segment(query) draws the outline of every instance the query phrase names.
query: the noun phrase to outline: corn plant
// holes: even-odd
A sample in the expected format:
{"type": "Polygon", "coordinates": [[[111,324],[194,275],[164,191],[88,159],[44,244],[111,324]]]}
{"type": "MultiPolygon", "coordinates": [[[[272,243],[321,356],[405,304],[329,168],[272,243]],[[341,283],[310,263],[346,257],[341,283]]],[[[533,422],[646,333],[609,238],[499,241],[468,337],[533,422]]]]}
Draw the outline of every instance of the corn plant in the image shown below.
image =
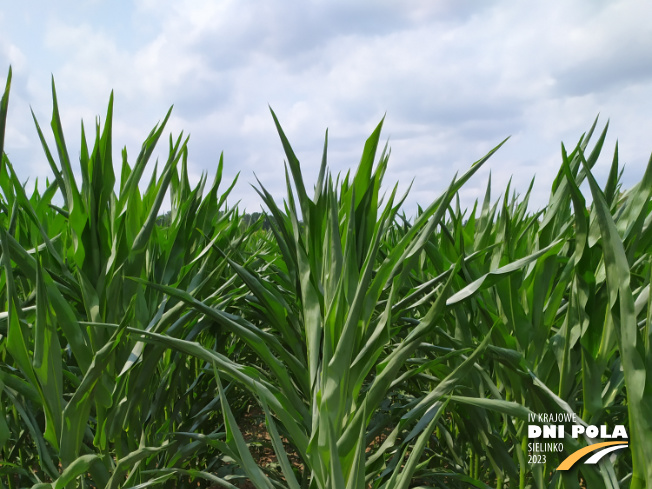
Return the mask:
{"type": "MultiPolygon", "coordinates": [[[[220,195],[223,162],[220,156],[214,181],[207,189],[205,175],[194,189],[188,183],[186,139],[169,137],[169,156],[159,176],[156,169],[142,193],[138,184],[171,113],[149,133],[133,166],[124,149],[119,183],[115,179],[112,157],[112,95],[103,128],[96,124],[94,147],[89,151],[83,124],[80,156],[81,186],[75,180],[61,126],[54,83],[52,128],[58,159],[58,165],[35,117],[35,126],[54,177],[41,195],[36,189],[30,197],[4,152],[0,180],[2,192],[0,236],[2,247],[2,292],[6,299],[1,328],[2,333],[0,380],[3,403],[0,424],[4,486],[19,487],[29,481],[38,488],[50,479],[54,487],[65,487],[87,472],[94,487],[116,487],[142,482],[140,473],[150,468],[176,467],[212,448],[209,441],[219,435],[220,425],[214,424],[213,396],[205,393],[206,369],[162,348],[149,347],[127,336],[124,328],[152,330],[190,339],[201,338],[213,346],[224,336],[205,321],[195,321],[189,330],[181,319],[193,315],[151,289],[125,277],[137,277],[192,290],[201,298],[217,295],[225,308],[241,294],[222,255],[209,252],[215,243],[238,254],[238,243],[250,232],[242,229],[237,211],[224,208],[225,200],[233,185],[220,195]],[[173,209],[165,220],[159,216],[164,197],[169,193],[173,209]],[[192,444],[192,437],[201,432],[208,440],[192,444]],[[52,203],[57,190],[63,201],[62,208],[52,203]],[[191,377],[197,390],[189,389],[191,377]]],[[[11,77],[10,70],[0,116],[4,130],[11,77]]],[[[224,344],[225,349],[237,354],[239,348],[224,344]]]]}
{"type": "MultiPolygon", "coordinates": [[[[90,151],[82,125],[81,183],[77,183],[63,136],[53,82],[52,151],[35,117],[35,126],[53,175],[41,193],[20,182],[4,152],[0,172],[0,242],[2,249],[0,287],[5,298],[0,325],[0,487],[188,487],[205,486],[310,489],[439,487],[444,488],[643,488],[651,483],[650,405],[650,275],[652,162],[638,185],[623,190],[617,146],[605,186],[598,186],[592,173],[604,145],[606,126],[589,149],[597,120],[570,153],[562,144],[561,164],[547,207],[532,214],[529,203],[531,186],[522,198],[507,190],[493,203],[490,179],[483,202],[466,211],[460,207],[459,190],[505,141],[489,152],[413,218],[406,218],[396,186],[386,188],[382,182],[390,158],[387,146],[379,152],[382,120],[367,140],[355,171],[334,177],[327,166],[328,132],[314,192],[309,196],[302,167],[274,112],[272,117],[286,155],[287,194],[281,206],[259,181],[256,188],[267,210],[262,219],[253,223],[225,202],[234,182],[221,195],[222,157],[210,189],[204,176],[193,189],[187,176],[187,139],[170,137],[167,161],[146,185],[140,181],[170,114],[150,132],[133,166],[123,149],[119,179],[115,174],[111,146],[112,95],[103,126],[96,124],[94,146],[90,151]],[[555,469],[566,456],[592,440],[565,439],[563,452],[549,455],[544,464],[529,464],[527,441],[528,415],[541,412],[575,414],[584,424],[626,425],[631,446],[615,459],[562,472],[555,469]],[[264,419],[263,431],[276,464],[263,463],[248,432],[252,405],[264,419]],[[171,213],[160,215],[165,194],[170,196],[171,213]],[[587,182],[590,197],[579,190],[587,182]]],[[[0,145],[2,149],[11,76],[10,70],[0,108],[0,145]]]]}
{"type": "MultiPolygon", "coordinates": [[[[252,291],[251,303],[266,330],[271,330],[308,369],[286,368],[295,376],[290,387],[281,386],[269,399],[253,388],[266,412],[270,432],[276,432],[275,417],[304,459],[304,475],[294,479],[286,463],[284,479],[311,487],[408,487],[433,429],[443,440],[433,446],[453,454],[445,464],[463,473],[419,471],[443,479],[478,484],[484,479],[500,487],[579,487],[577,473],[546,476],[562,460],[553,457],[547,465],[528,467],[524,440],[527,415],[534,412],[571,412],[590,424],[627,424],[631,432],[651,433],[645,417],[646,402],[630,398],[625,367],[621,369],[623,348],[632,359],[631,381],[640,390],[635,371],[645,372],[649,361],[648,316],[649,173],[630,191],[619,196],[617,152],[604,195],[591,174],[606,136],[606,127],[588,158],[583,156],[595,126],[569,156],[563,151],[563,163],[547,209],[531,216],[527,212],[528,194],[521,203],[505,194],[499,214],[490,203],[489,190],[478,220],[474,212],[465,224],[463,214],[449,206],[459,187],[484,159],[411,223],[394,228],[398,207],[391,192],[384,207],[379,206],[379,184],[387,161],[384,153],[374,173],[371,166],[380,128],[371,136],[352,182],[345,176],[336,194],[323,157],[314,199],[308,199],[297,160],[278,122],[277,127],[288,158],[288,197],[282,211],[262,186],[259,193],[269,208],[273,233],[284,260],[264,264],[266,278],[232,262],[233,268],[252,291]],[[397,417],[373,418],[382,401],[394,393],[408,391],[408,381],[429,374],[430,383],[420,382],[397,417]],[[621,268],[640,266],[641,283],[632,287],[626,278],[614,279],[617,258],[621,268]],[[384,443],[370,456],[364,444],[385,428],[392,428],[384,443]],[[625,314],[616,298],[610,307],[606,297],[630,294],[637,307],[625,314]],[[626,319],[640,327],[625,333],[637,348],[626,347],[616,325],[626,319]],[[289,396],[297,387],[310,414],[303,427],[296,422],[306,416],[289,396]],[[639,250],[629,248],[630,265],[612,216],[617,218],[626,243],[630,233],[639,250]],[[594,200],[589,211],[578,187],[588,178],[594,200]],[[295,407],[289,426],[282,412],[267,407],[280,399],[280,408],[295,407]],[[456,406],[445,423],[446,402],[456,406]],[[451,222],[441,222],[447,211],[451,222]],[[463,443],[453,444],[451,434],[463,443]]],[[[645,439],[633,435],[631,459],[625,456],[615,469],[608,461],[598,467],[583,466],[580,477],[593,487],[644,486],[648,480],[645,439]]],[[[231,450],[261,488],[268,484],[247,454],[241,439],[231,450]]],[[[566,454],[578,448],[577,442],[569,441],[566,454]]],[[[283,459],[283,445],[276,439],[275,446],[283,459]]],[[[187,304],[200,307],[192,298],[186,297],[187,304]]]]}

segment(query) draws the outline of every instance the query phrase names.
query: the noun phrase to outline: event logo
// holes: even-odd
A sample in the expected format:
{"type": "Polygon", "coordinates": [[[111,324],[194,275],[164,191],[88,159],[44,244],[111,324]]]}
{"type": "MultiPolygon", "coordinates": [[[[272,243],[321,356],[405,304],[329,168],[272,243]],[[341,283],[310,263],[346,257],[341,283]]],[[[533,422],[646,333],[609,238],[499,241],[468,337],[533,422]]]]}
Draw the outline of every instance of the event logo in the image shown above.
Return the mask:
{"type": "Polygon", "coordinates": [[[575,414],[529,414],[528,440],[534,440],[528,443],[529,463],[534,464],[541,464],[546,463],[546,453],[561,453],[564,449],[563,439],[568,435],[574,440],[582,436],[589,440],[598,439],[606,440],[611,439],[614,441],[608,441],[593,443],[572,453],[558,466],[556,470],[568,470],[587,454],[594,453],[583,463],[588,464],[596,464],[606,455],[628,446],[628,435],[623,425],[617,425],[610,431],[606,425],[599,426],[582,424],[575,414]],[[565,423],[570,425],[570,430],[567,431],[565,423]],[[545,441],[541,440],[559,440],[557,441],[545,441]]]}

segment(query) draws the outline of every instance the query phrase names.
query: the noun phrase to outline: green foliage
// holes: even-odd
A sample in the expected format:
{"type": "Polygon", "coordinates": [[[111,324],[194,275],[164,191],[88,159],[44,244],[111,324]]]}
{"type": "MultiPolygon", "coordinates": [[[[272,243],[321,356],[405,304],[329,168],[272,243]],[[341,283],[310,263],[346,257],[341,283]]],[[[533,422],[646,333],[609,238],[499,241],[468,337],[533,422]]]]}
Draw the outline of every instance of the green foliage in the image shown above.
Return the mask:
{"type": "Polygon", "coordinates": [[[298,160],[274,112],[272,116],[286,155],[287,196],[280,206],[260,182],[257,189],[267,209],[266,215],[244,215],[224,204],[236,181],[221,191],[223,162],[221,156],[211,185],[204,174],[195,188],[189,184],[187,138],[169,136],[167,161],[148,183],[141,181],[146,165],[160,142],[170,113],[149,133],[133,165],[124,149],[118,176],[112,158],[112,95],[103,127],[97,124],[91,150],[82,126],[81,181],[76,181],[61,127],[54,82],[52,124],[57,161],[34,116],[37,131],[54,178],[30,195],[2,151],[11,77],[10,70],[0,108],[0,244],[2,248],[0,290],[0,487],[208,487],[239,487],[245,480],[257,488],[326,489],[435,487],[566,488],[644,488],[652,482],[652,393],[646,378],[652,370],[650,277],[652,162],[638,185],[622,190],[616,149],[607,183],[600,188],[591,173],[605,141],[606,127],[591,150],[587,149],[596,124],[569,154],[562,146],[562,163],[547,207],[534,215],[527,210],[530,191],[522,198],[509,193],[492,205],[489,183],[484,201],[470,211],[460,209],[458,192],[503,143],[455,177],[443,194],[410,221],[401,214],[405,196],[382,186],[389,155],[386,147],[378,154],[382,121],[368,138],[354,174],[333,178],[327,165],[327,134],[319,175],[311,198],[298,160]],[[528,464],[527,417],[533,413],[574,413],[586,424],[626,425],[631,447],[597,465],[578,464],[570,473],[555,472],[558,463],[589,440],[566,440],[565,452],[549,455],[545,464],[528,464]],[[263,420],[255,427],[266,446],[266,457],[258,457],[249,421],[256,411],[263,420]],[[590,206],[578,187],[587,180],[591,194],[590,206]],[[167,194],[172,209],[163,215],[160,208],[167,194]],[[60,194],[61,208],[52,202],[60,194]]]}

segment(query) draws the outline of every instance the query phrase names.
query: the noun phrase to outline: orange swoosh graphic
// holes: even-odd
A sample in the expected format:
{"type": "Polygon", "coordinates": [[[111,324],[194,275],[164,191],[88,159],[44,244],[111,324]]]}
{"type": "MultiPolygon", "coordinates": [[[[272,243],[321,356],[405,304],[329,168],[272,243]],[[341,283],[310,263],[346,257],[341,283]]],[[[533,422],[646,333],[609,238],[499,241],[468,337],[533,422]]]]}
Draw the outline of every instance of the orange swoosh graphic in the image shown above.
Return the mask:
{"type": "Polygon", "coordinates": [[[597,450],[604,447],[615,445],[625,445],[629,442],[616,441],[618,442],[605,442],[594,444],[588,446],[578,450],[570,455],[558,466],[556,470],[568,470],[581,458],[585,455],[589,453],[597,450]]]}

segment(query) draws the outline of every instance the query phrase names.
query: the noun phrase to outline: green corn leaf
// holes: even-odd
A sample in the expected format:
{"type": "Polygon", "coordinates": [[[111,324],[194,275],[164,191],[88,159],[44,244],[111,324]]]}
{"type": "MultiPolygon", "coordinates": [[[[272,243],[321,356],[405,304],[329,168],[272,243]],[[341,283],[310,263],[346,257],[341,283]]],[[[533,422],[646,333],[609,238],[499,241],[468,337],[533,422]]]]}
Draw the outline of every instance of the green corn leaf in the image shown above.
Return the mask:
{"type": "Polygon", "coordinates": [[[558,240],[543,248],[524,258],[517,260],[494,271],[487,273],[447,299],[447,305],[454,305],[470,297],[483,288],[490,287],[506,276],[523,268],[539,258],[554,255],[561,249],[564,241],[558,240]]]}
{"type": "Polygon", "coordinates": [[[641,343],[636,322],[633,296],[630,287],[630,268],[621,239],[611,216],[603,194],[591,173],[589,163],[582,159],[591,191],[600,228],[606,271],[607,285],[609,293],[609,303],[613,320],[618,332],[618,341],[621,354],[628,399],[627,405],[630,418],[630,426],[635,427],[630,433],[633,459],[632,489],[647,487],[652,485],[652,440],[641,434],[652,432],[652,396],[647,387],[645,363],[641,355],[641,343]]]}
{"type": "Polygon", "coordinates": [[[10,66],[8,73],[6,83],[5,90],[1,99],[0,100],[0,166],[0,172],[4,174],[4,142],[6,126],[6,122],[8,107],[8,102],[10,89],[11,85],[12,71],[10,66]]]}

